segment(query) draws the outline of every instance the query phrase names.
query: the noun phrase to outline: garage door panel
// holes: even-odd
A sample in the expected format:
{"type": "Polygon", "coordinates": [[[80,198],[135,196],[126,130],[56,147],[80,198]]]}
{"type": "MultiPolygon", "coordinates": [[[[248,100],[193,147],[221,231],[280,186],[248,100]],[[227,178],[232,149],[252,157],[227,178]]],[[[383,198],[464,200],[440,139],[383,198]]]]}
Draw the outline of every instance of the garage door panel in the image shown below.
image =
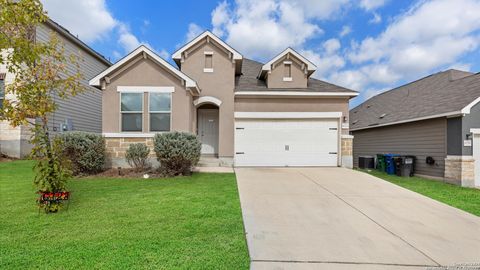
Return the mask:
{"type": "Polygon", "coordinates": [[[323,119],[310,119],[274,120],[270,119],[268,120],[237,120],[235,124],[235,162],[237,166],[336,166],[338,162],[337,152],[338,146],[338,121],[334,119],[329,120],[323,119]]]}

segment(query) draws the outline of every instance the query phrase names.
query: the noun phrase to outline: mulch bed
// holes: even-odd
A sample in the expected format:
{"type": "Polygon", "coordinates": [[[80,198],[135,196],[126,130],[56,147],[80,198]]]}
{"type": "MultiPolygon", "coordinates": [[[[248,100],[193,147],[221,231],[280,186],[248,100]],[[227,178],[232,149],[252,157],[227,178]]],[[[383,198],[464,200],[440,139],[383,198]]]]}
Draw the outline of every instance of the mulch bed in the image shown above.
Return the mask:
{"type": "Polygon", "coordinates": [[[9,157],[4,155],[0,154],[0,162],[9,162],[14,161],[19,159],[9,157]]]}
{"type": "Polygon", "coordinates": [[[151,170],[147,172],[138,172],[133,169],[129,168],[123,168],[119,170],[118,168],[112,168],[97,174],[81,177],[84,178],[96,178],[100,177],[107,178],[144,178],[144,174],[148,174],[149,178],[159,178],[163,177],[163,175],[154,170],[151,170]]]}

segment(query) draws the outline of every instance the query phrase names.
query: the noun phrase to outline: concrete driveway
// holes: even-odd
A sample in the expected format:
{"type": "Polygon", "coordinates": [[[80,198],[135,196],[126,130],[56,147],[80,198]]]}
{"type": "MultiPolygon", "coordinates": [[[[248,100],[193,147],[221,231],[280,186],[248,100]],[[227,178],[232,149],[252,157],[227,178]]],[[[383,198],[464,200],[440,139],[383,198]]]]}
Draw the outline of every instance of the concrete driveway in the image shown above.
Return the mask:
{"type": "Polygon", "coordinates": [[[480,262],[480,218],[361,172],[339,168],[237,168],[236,173],[249,251],[253,269],[422,269],[433,266],[480,262]]]}

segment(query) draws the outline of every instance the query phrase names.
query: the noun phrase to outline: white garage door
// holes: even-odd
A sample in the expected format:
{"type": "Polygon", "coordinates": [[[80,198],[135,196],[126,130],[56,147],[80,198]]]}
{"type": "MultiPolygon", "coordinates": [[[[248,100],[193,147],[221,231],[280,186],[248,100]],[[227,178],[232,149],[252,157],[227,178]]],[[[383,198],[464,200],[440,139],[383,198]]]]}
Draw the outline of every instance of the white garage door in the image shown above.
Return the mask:
{"type": "Polygon", "coordinates": [[[329,120],[323,119],[287,119],[283,120],[273,119],[268,119],[262,120],[256,119],[250,120],[243,119],[235,121],[235,166],[337,166],[338,162],[338,120],[334,119],[329,120]]]}

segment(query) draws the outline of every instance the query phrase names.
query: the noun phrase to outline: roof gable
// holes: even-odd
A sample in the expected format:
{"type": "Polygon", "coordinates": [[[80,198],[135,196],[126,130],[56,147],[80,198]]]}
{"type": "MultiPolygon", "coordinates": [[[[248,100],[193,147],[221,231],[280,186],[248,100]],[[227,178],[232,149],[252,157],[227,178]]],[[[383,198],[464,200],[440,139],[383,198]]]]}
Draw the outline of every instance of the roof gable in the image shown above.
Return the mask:
{"type": "Polygon", "coordinates": [[[285,57],[288,59],[291,54],[305,64],[305,70],[307,71],[307,75],[309,76],[315,72],[317,67],[310,61],[297,52],[291,48],[289,47],[276,56],[268,62],[262,66],[261,70],[260,71],[259,77],[262,78],[269,72],[272,70],[272,66],[278,61],[285,57]]]}
{"type": "Polygon", "coordinates": [[[182,54],[196,44],[204,39],[210,39],[214,41],[220,45],[225,49],[231,53],[231,58],[234,60],[242,60],[243,56],[237,51],[227,44],[222,40],[218,37],[209,31],[206,31],[201,34],[183,46],[175,52],[173,53],[172,57],[177,63],[182,60],[182,54]]]}
{"type": "Polygon", "coordinates": [[[162,66],[184,81],[185,88],[196,89],[194,90],[199,91],[197,84],[195,81],[179,70],[163,59],[150,49],[143,45],[141,45],[136,49],[123,58],[118,61],[113,65],[99,74],[89,81],[89,85],[97,87],[101,87],[101,80],[105,77],[114,72],[126,64],[132,59],[141,54],[143,54],[144,58],[149,57],[156,63],[162,66]]]}

